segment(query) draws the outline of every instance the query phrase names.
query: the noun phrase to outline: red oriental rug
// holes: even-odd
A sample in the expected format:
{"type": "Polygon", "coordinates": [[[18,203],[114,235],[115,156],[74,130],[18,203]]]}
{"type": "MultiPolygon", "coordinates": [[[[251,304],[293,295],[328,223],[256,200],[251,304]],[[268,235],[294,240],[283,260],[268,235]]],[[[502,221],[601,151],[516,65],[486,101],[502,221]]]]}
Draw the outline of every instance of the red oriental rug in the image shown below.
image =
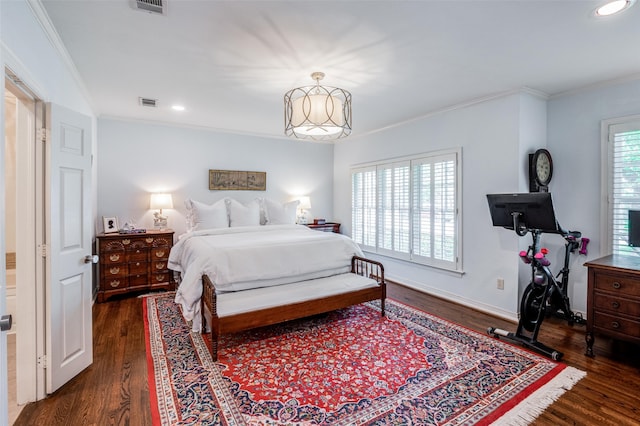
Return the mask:
{"type": "Polygon", "coordinates": [[[150,393],[154,424],[163,425],[392,425],[432,424],[438,425],[499,424],[512,425],[527,424],[586,374],[581,371],[388,299],[386,318],[380,316],[378,303],[372,302],[314,317],[227,336],[221,339],[218,362],[213,362],[203,336],[191,332],[172,296],[165,294],[144,297],[144,309],[150,393]]]}

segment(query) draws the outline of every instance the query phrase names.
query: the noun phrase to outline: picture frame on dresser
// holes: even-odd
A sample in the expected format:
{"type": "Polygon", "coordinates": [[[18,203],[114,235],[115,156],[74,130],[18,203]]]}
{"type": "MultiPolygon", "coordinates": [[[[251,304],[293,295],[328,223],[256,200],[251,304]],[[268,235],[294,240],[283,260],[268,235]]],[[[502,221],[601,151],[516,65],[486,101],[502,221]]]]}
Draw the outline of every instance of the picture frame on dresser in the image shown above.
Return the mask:
{"type": "Polygon", "coordinates": [[[105,234],[119,232],[119,226],[117,217],[111,217],[103,216],[103,226],[104,232],[105,234]]]}

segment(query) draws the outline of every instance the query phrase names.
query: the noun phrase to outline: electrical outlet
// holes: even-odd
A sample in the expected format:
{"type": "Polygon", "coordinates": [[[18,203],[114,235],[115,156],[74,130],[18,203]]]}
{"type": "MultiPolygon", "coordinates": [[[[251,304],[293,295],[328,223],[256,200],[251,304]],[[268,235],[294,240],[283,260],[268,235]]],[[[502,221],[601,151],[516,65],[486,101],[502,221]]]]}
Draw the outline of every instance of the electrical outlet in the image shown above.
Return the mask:
{"type": "Polygon", "coordinates": [[[504,290],[504,279],[500,278],[498,278],[497,281],[497,289],[502,290],[504,290]]]}

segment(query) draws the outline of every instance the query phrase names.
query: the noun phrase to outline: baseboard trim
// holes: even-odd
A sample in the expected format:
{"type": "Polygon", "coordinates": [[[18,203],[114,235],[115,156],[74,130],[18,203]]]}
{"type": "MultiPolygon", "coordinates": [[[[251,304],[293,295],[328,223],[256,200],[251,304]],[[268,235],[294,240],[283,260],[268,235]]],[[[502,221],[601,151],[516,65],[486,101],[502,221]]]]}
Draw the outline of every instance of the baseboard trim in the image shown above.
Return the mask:
{"type": "Polygon", "coordinates": [[[498,312],[495,307],[481,304],[476,301],[470,301],[453,294],[441,291],[431,288],[427,289],[422,285],[414,285],[410,283],[399,281],[385,277],[386,282],[401,286],[430,295],[431,296],[445,300],[477,311],[497,317],[514,323],[518,323],[518,319],[517,314],[500,310],[498,312]]]}

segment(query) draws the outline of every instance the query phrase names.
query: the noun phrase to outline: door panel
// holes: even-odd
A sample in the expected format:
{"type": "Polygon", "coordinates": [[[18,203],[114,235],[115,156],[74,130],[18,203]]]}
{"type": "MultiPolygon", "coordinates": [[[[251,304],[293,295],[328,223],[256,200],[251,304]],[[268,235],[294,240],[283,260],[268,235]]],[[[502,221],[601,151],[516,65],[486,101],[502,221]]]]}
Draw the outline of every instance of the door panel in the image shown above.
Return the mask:
{"type": "Polygon", "coordinates": [[[46,113],[47,129],[47,159],[49,179],[46,190],[47,218],[46,223],[47,247],[49,252],[47,256],[47,355],[49,359],[47,371],[47,393],[53,392],[92,363],[92,264],[84,262],[85,256],[92,254],[91,167],[91,122],[90,118],[56,105],[48,104],[46,113]]]}

